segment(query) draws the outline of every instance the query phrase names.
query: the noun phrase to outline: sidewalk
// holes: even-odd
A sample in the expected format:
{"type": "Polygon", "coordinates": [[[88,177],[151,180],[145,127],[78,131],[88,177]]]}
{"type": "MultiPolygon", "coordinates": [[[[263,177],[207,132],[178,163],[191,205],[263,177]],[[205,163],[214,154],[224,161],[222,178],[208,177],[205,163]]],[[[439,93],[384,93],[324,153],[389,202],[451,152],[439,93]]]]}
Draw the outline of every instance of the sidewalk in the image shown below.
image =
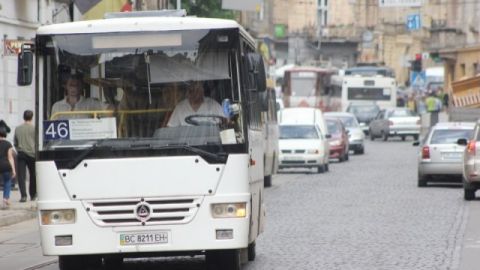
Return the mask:
{"type": "MultiPolygon", "coordinates": [[[[5,209],[1,208],[0,204],[0,227],[6,226],[24,221],[30,219],[37,217],[37,209],[36,202],[28,200],[27,202],[23,203],[19,203],[20,197],[20,191],[17,189],[11,191],[10,196],[10,204],[9,208],[5,209]]],[[[0,187],[0,194],[3,194],[3,191],[0,187]]]]}

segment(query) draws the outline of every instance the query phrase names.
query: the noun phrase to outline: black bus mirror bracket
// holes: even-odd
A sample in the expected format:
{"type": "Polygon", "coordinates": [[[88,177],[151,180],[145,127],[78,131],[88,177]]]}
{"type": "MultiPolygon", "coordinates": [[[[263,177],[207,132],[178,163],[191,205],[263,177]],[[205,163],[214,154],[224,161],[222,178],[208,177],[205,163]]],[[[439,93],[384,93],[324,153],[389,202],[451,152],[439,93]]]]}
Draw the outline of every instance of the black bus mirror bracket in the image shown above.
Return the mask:
{"type": "Polygon", "coordinates": [[[21,86],[25,86],[30,85],[32,81],[33,71],[33,44],[30,44],[26,43],[21,46],[21,50],[18,56],[17,82],[17,84],[21,86]]]}

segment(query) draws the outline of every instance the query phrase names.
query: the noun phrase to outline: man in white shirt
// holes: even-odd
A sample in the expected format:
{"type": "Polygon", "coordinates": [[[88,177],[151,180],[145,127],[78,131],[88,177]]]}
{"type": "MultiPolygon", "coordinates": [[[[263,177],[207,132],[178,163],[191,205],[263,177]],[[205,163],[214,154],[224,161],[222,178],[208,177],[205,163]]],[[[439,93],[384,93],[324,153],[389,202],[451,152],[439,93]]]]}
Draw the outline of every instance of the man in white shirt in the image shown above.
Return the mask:
{"type": "Polygon", "coordinates": [[[92,111],[105,110],[108,108],[108,104],[105,104],[98,100],[90,98],[85,98],[83,95],[82,78],[77,75],[72,75],[66,80],[65,87],[66,95],[64,99],[57,102],[53,105],[51,113],[51,119],[61,119],[84,118],[88,118],[92,116],[88,114],[57,114],[61,112],[76,111],[92,111]]]}
{"type": "Polygon", "coordinates": [[[216,115],[223,118],[223,110],[220,104],[214,100],[208,97],[204,97],[204,89],[201,81],[194,81],[190,86],[186,94],[186,98],[178,103],[175,108],[167,124],[168,127],[184,126],[189,124],[185,122],[185,118],[192,115],[216,115]]]}

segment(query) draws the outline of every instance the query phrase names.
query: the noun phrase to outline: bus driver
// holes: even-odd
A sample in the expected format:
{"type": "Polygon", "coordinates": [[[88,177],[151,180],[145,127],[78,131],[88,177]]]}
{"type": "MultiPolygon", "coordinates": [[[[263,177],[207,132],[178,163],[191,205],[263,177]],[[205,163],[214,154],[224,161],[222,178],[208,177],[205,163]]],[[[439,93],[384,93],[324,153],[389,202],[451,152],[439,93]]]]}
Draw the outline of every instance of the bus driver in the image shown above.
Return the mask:
{"type": "Polygon", "coordinates": [[[101,102],[101,101],[91,98],[87,98],[83,96],[83,92],[82,77],[79,75],[69,75],[65,83],[65,99],[58,101],[53,105],[51,113],[51,119],[63,119],[80,118],[84,118],[89,117],[89,115],[79,114],[61,114],[61,112],[78,111],[93,111],[104,110],[108,109],[109,105],[101,102]]]}
{"type": "Polygon", "coordinates": [[[201,81],[195,81],[190,84],[186,94],[187,97],[176,105],[167,125],[169,127],[184,126],[189,124],[185,122],[185,118],[192,115],[218,115],[219,117],[223,117],[223,110],[220,104],[213,99],[208,97],[204,97],[204,89],[201,81]]]}

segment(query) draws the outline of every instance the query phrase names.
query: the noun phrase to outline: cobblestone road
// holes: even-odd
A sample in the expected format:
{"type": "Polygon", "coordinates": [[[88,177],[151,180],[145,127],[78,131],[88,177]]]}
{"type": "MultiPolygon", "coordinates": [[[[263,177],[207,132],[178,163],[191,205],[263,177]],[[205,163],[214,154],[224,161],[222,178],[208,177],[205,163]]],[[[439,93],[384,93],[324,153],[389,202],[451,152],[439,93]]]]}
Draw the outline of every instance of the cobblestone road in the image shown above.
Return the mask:
{"type": "Polygon", "coordinates": [[[401,269],[457,269],[459,264],[461,242],[468,214],[468,209],[462,197],[461,185],[434,185],[427,188],[416,188],[416,149],[410,142],[392,141],[383,142],[377,141],[368,143],[365,156],[352,156],[349,162],[331,165],[331,172],[324,174],[313,174],[297,173],[279,174],[274,181],[274,187],[267,192],[268,220],[266,231],[257,242],[258,253],[256,262],[247,264],[244,269],[252,270],[261,269],[340,269],[344,270],[401,269]]]}

